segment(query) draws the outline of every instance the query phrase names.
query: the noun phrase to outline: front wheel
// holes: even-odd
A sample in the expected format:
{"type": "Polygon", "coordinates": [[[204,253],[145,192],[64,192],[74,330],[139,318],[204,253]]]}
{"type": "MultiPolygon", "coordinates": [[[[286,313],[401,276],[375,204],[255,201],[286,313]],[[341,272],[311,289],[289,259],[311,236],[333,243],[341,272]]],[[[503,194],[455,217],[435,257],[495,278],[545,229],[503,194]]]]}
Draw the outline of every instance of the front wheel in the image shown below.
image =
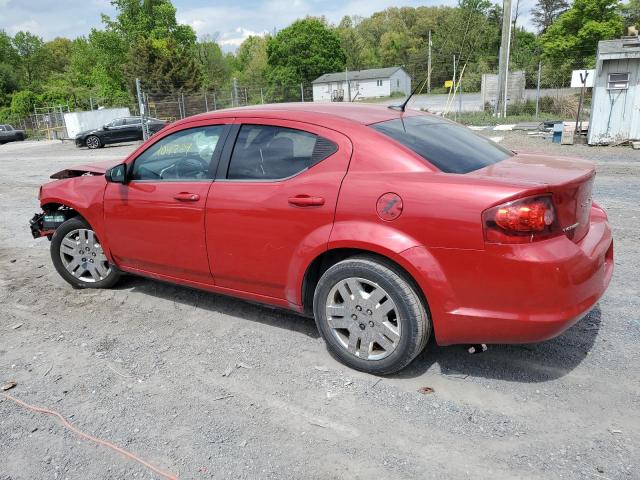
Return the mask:
{"type": "Polygon", "coordinates": [[[94,135],[90,135],[90,136],[86,138],[86,144],[89,149],[96,149],[102,146],[102,142],[101,142],[100,138],[94,135]]]}
{"type": "Polygon", "coordinates": [[[431,332],[431,322],[425,305],[417,290],[405,273],[392,263],[373,257],[364,256],[350,258],[333,265],[322,276],[317,285],[314,297],[314,314],[318,328],[327,345],[328,349],[338,360],[355,369],[374,374],[391,374],[404,368],[424,349],[431,332]]]}
{"type": "Polygon", "coordinates": [[[51,243],[51,255],[54,266],[63,279],[76,288],[110,288],[120,279],[120,272],[108,262],[96,234],[84,220],[76,217],[65,222],[54,232],[51,243]]]}

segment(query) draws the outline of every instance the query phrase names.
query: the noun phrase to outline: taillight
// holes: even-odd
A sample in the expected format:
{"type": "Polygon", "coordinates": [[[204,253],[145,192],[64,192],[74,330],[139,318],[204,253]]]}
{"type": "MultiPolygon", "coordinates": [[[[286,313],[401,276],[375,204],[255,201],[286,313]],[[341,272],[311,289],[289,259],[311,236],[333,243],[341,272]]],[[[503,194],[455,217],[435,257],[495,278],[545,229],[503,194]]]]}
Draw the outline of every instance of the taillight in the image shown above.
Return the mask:
{"type": "Polygon", "coordinates": [[[489,243],[527,243],[550,237],[562,233],[556,218],[555,209],[550,195],[545,195],[525,198],[509,202],[491,208],[482,213],[485,241],[489,243]]]}

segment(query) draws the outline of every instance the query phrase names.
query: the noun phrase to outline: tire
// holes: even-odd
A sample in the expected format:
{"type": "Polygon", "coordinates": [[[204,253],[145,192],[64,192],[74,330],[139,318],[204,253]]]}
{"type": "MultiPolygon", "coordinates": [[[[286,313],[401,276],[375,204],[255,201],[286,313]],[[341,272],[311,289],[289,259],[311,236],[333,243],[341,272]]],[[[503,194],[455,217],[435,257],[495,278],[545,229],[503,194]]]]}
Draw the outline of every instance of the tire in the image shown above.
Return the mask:
{"type": "Polygon", "coordinates": [[[315,290],[313,306],[316,323],[330,353],[341,362],[354,369],[377,375],[388,375],[403,369],[424,349],[430,336],[432,328],[427,308],[416,288],[403,271],[391,262],[371,256],[356,256],[334,264],[322,275],[315,290]]]}
{"type": "Polygon", "coordinates": [[[95,149],[99,148],[103,146],[103,144],[99,137],[94,135],[91,135],[86,138],[85,143],[89,149],[95,149]]]}
{"type": "Polygon", "coordinates": [[[62,278],[75,288],[109,288],[115,285],[122,275],[115,266],[109,264],[103,252],[98,239],[88,223],[79,217],[75,217],[66,221],[56,229],[52,237],[50,249],[52,260],[55,268],[62,278]]]}

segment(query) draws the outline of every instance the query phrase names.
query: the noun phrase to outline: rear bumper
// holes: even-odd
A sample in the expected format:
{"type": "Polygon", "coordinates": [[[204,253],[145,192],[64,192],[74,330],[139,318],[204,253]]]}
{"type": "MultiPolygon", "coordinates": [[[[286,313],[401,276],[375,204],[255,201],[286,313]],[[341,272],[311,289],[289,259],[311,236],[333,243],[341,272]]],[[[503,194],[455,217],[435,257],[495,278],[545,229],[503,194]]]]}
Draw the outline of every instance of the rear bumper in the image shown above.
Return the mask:
{"type": "MultiPolygon", "coordinates": [[[[580,242],[575,243],[564,236],[525,245],[489,245],[483,250],[428,249],[431,270],[419,268],[425,275],[418,279],[429,302],[437,342],[442,345],[465,343],[526,343],[543,341],[557,336],[586,315],[603,295],[611,280],[613,271],[613,239],[604,211],[594,206],[589,232],[580,242]],[[433,275],[433,266],[440,270],[433,275]]],[[[415,263],[421,255],[414,248],[402,254],[412,256],[406,260],[415,263]]]]}

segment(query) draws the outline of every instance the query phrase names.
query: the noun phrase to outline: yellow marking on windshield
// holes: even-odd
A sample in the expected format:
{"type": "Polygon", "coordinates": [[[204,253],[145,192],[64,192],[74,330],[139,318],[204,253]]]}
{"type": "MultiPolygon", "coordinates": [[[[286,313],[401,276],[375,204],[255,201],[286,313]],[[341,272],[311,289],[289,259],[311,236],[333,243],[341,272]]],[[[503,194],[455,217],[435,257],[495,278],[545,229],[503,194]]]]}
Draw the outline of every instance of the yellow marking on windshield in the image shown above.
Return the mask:
{"type": "Polygon", "coordinates": [[[167,155],[182,154],[182,153],[186,154],[190,152],[193,146],[193,143],[177,143],[179,144],[168,145],[164,145],[158,150],[157,155],[162,156],[167,155]]]}

